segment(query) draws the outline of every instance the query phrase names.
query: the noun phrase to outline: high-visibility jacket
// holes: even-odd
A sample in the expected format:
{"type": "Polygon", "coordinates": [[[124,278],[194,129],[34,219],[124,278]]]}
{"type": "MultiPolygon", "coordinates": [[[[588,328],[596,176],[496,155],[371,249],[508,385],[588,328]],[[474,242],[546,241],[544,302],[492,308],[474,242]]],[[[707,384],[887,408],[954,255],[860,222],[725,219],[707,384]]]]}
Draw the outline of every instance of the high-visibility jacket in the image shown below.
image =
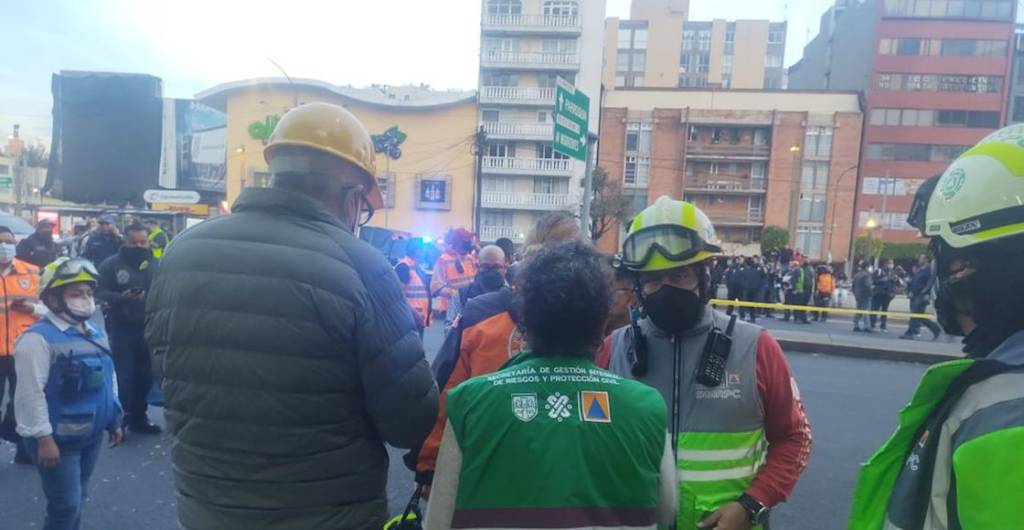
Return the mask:
{"type": "Polygon", "coordinates": [[[817,293],[824,295],[833,295],[835,291],[835,280],[832,274],[828,273],[820,273],[817,278],[817,293]]]}
{"type": "Polygon", "coordinates": [[[151,249],[153,256],[157,259],[162,259],[165,250],[170,241],[169,237],[161,228],[157,227],[153,231],[149,233],[148,237],[151,243],[151,249]]]}
{"type": "Polygon", "coordinates": [[[861,470],[848,526],[849,530],[922,530],[1019,528],[1024,517],[1024,459],[1020,457],[1024,441],[1024,335],[1024,330],[1011,336],[983,360],[963,359],[936,364],[928,369],[908,405],[900,412],[898,429],[861,470]],[[993,360],[1008,368],[973,382],[978,372],[993,367],[993,360]],[[961,375],[970,383],[964,389],[952,391],[961,375]]]}
{"type": "Polygon", "coordinates": [[[421,270],[415,260],[409,257],[404,257],[399,263],[407,266],[409,270],[409,283],[403,285],[403,294],[406,301],[415,313],[419,315],[425,328],[430,326],[430,294],[426,285],[420,275],[421,270]]]}
{"type": "Polygon", "coordinates": [[[436,260],[431,281],[431,293],[439,299],[437,309],[443,312],[447,311],[451,298],[458,295],[458,290],[471,284],[477,273],[477,266],[475,258],[469,255],[460,256],[451,252],[445,252],[436,260]]]}
{"type": "Polygon", "coordinates": [[[37,303],[39,271],[37,267],[18,259],[14,259],[10,273],[2,277],[1,285],[3,297],[3,302],[0,306],[0,312],[4,316],[0,322],[0,329],[2,340],[0,356],[12,355],[16,339],[26,330],[37,321],[37,317],[33,314],[20,313],[11,309],[11,305],[17,300],[25,300],[29,305],[37,303]]]}
{"type": "Polygon", "coordinates": [[[599,369],[587,358],[543,357],[527,352],[517,356],[496,373],[472,379],[449,392],[447,406],[451,426],[463,457],[454,513],[450,528],[592,528],[601,527],[654,529],[656,525],[660,464],[665,453],[666,406],[657,390],[599,369]]]}

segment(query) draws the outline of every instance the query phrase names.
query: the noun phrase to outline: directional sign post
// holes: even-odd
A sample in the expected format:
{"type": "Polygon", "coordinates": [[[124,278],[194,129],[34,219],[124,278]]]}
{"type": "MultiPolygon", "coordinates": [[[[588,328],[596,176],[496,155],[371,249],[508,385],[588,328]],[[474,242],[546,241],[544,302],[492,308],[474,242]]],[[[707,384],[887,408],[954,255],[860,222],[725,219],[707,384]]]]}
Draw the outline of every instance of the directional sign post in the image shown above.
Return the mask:
{"type": "Polygon", "coordinates": [[[554,125],[554,150],[581,161],[586,160],[587,152],[587,141],[589,129],[589,97],[559,77],[557,83],[555,102],[555,109],[553,113],[554,125]]]}

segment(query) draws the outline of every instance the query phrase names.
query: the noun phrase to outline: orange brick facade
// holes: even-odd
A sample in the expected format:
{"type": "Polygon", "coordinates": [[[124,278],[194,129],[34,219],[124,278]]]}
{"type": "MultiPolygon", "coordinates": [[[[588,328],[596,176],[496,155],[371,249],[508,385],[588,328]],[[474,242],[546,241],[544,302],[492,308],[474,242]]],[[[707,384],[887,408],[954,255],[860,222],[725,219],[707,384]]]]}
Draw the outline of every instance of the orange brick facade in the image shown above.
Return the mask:
{"type": "MultiPolygon", "coordinates": [[[[801,184],[804,165],[813,161],[828,166],[827,187],[818,187],[816,197],[825,199],[823,220],[819,210],[814,223],[797,222],[803,231],[814,230],[820,232],[820,252],[808,254],[814,260],[826,260],[830,252],[835,262],[846,261],[853,231],[854,198],[857,186],[863,116],[860,112],[817,113],[767,110],[708,110],[688,108],[667,109],[661,108],[645,111],[606,107],[602,109],[601,133],[598,163],[614,181],[622,182],[627,193],[643,193],[641,178],[627,184],[627,156],[637,156],[636,148],[627,145],[627,134],[631,123],[634,131],[640,122],[650,129],[649,173],[646,188],[648,205],[662,195],[691,200],[710,216],[730,254],[758,254],[761,229],[773,225],[788,229],[797,216],[798,206],[790,204],[806,192],[801,184]],[[822,156],[805,153],[804,144],[808,125],[832,129],[832,147],[822,156]]],[[[615,226],[600,241],[601,250],[611,252],[621,248],[622,230],[615,226]]]]}

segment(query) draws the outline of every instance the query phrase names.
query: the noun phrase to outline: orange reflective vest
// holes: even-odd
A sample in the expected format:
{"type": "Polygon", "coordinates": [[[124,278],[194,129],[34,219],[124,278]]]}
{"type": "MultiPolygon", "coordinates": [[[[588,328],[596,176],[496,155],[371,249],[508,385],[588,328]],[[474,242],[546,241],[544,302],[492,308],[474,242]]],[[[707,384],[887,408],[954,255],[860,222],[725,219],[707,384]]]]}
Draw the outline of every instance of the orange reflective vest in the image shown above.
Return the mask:
{"type": "Polygon", "coordinates": [[[9,273],[3,276],[0,285],[3,296],[3,302],[0,306],[3,317],[0,321],[0,331],[3,342],[0,352],[0,356],[12,355],[16,339],[29,327],[36,322],[37,318],[35,314],[18,312],[11,309],[12,304],[19,300],[23,300],[32,306],[38,302],[38,287],[39,269],[28,263],[15,258],[9,273]]]}
{"type": "Polygon", "coordinates": [[[437,309],[443,312],[448,310],[450,297],[458,296],[458,290],[471,284],[476,276],[477,270],[476,259],[469,255],[459,256],[446,251],[440,256],[435,264],[433,276],[431,282],[431,291],[439,300],[437,309]]]}
{"type": "Polygon", "coordinates": [[[835,291],[835,281],[833,275],[826,273],[818,274],[817,285],[817,292],[823,295],[833,295],[835,291]]]}
{"type": "Polygon", "coordinates": [[[424,327],[430,326],[430,299],[428,289],[418,271],[418,266],[416,262],[409,257],[405,257],[398,263],[405,264],[409,269],[409,283],[403,285],[403,294],[409,306],[421,317],[424,327]]]}

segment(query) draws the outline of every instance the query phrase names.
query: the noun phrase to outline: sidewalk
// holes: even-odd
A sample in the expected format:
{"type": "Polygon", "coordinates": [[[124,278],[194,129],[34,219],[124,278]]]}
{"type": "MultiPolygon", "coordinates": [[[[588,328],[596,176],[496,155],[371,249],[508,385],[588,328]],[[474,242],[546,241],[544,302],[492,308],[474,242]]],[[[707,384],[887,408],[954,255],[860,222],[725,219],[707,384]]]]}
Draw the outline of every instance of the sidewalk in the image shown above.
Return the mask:
{"type": "Polygon", "coordinates": [[[841,333],[830,333],[812,330],[800,331],[769,328],[784,350],[871,359],[933,364],[963,357],[960,340],[953,337],[943,336],[936,341],[912,340],[900,340],[893,336],[877,336],[871,335],[851,336],[841,333]]]}

